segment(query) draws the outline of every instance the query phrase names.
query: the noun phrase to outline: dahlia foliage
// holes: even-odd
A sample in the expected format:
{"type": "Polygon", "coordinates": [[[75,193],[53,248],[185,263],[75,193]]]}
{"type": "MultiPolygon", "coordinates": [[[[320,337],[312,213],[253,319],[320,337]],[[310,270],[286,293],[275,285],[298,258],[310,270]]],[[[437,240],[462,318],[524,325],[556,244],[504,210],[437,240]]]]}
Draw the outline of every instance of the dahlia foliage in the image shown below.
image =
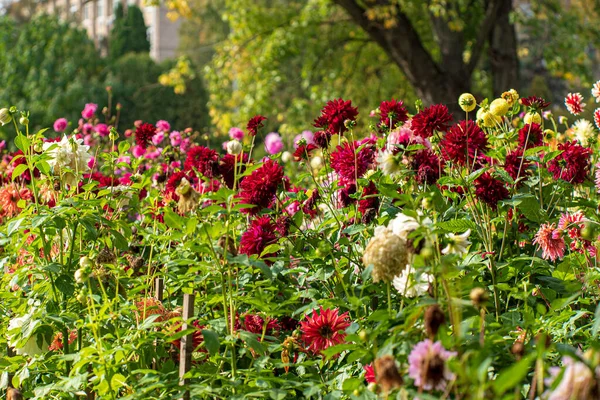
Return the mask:
{"type": "Polygon", "coordinates": [[[93,398],[104,399],[236,398],[419,399],[600,399],[600,271],[598,267],[600,168],[598,136],[600,80],[588,91],[568,94],[558,106],[536,96],[523,97],[511,89],[496,99],[478,99],[466,92],[457,101],[465,115],[452,114],[446,105],[413,105],[389,98],[365,113],[346,99],[331,100],[305,129],[289,138],[274,131],[277,120],[258,115],[221,135],[208,135],[164,121],[139,121],[133,126],[118,126],[118,117],[88,102],[76,122],[58,116],[52,130],[30,131],[27,111],[0,109],[1,123],[16,130],[13,142],[2,144],[0,207],[3,274],[0,289],[0,345],[9,350],[0,356],[1,392],[33,399],[93,398]],[[186,376],[179,375],[186,342],[194,349],[186,376]],[[192,318],[184,321],[184,295],[194,294],[192,318]]]}

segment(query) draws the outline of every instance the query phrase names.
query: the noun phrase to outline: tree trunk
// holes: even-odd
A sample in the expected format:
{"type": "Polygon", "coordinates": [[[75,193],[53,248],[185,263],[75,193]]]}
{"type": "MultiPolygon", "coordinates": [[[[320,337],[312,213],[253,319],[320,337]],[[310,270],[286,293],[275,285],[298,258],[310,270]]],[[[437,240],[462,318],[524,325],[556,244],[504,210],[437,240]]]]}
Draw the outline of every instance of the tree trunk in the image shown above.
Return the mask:
{"type": "Polygon", "coordinates": [[[509,15],[513,7],[512,0],[504,0],[497,15],[496,23],[490,33],[488,53],[489,57],[493,80],[493,95],[498,96],[503,92],[513,88],[518,90],[519,74],[519,65],[517,53],[517,42],[516,33],[514,25],[510,23],[509,15]]]}

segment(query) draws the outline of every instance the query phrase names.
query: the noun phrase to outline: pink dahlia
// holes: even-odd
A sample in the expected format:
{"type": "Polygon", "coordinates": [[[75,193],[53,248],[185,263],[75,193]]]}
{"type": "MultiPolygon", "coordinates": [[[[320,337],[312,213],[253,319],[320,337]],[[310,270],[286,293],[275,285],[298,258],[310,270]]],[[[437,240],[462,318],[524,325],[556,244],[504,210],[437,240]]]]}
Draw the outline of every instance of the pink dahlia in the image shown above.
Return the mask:
{"type": "Polygon", "coordinates": [[[578,115],[582,113],[586,105],[583,101],[583,96],[579,93],[569,93],[565,99],[565,105],[567,109],[570,113],[574,115],[578,115]]]}
{"type": "Polygon", "coordinates": [[[244,135],[244,134],[243,130],[237,127],[232,127],[229,131],[228,133],[230,138],[233,139],[240,141],[243,139],[244,135]]]}
{"type": "Polygon", "coordinates": [[[449,358],[455,356],[456,352],[451,352],[445,349],[439,340],[434,343],[429,338],[416,344],[408,357],[409,365],[409,376],[413,379],[416,386],[426,391],[435,390],[444,391],[449,380],[454,379],[454,374],[449,371],[446,362],[449,358]]]}
{"type": "MultiPolygon", "coordinates": [[[[252,220],[246,232],[243,233],[240,240],[240,247],[239,251],[241,254],[254,255],[260,256],[263,250],[268,246],[277,242],[276,229],[276,225],[271,220],[269,216],[261,216],[252,220]]],[[[275,254],[269,254],[264,257],[270,257],[275,254]]]]}
{"type": "Polygon", "coordinates": [[[592,97],[594,97],[597,103],[600,103],[600,80],[599,80],[593,84],[591,91],[592,97]]]}
{"type": "Polygon", "coordinates": [[[519,130],[518,134],[518,138],[519,148],[524,150],[540,146],[542,146],[544,137],[541,127],[541,125],[534,123],[529,124],[525,124],[524,127],[519,130]]]}
{"type": "Polygon", "coordinates": [[[94,115],[98,107],[98,105],[93,103],[89,103],[87,104],[86,104],[81,114],[84,119],[91,119],[94,115]]]}
{"type": "Polygon", "coordinates": [[[380,113],[380,120],[379,125],[380,131],[388,131],[393,129],[399,123],[404,123],[408,118],[407,111],[402,101],[397,101],[393,99],[389,101],[385,101],[381,102],[379,107],[380,113]]]}
{"type": "Polygon", "coordinates": [[[136,129],[135,134],[135,138],[136,144],[142,148],[142,149],[146,149],[148,145],[152,143],[152,139],[156,132],[156,128],[152,124],[148,123],[141,123],[136,129]]]}
{"type": "Polygon", "coordinates": [[[267,134],[264,141],[266,153],[273,155],[278,153],[282,151],[284,146],[281,136],[277,132],[272,132],[267,134]]]}
{"type": "Polygon", "coordinates": [[[307,315],[305,321],[300,322],[300,329],[302,333],[302,340],[307,344],[307,349],[316,354],[332,346],[344,343],[346,335],[345,331],[350,325],[348,312],[339,315],[339,309],[325,309],[321,306],[318,313],[315,309],[311,315],[307,315]]]}
{"type": "Polygon", "coordinates": [[[539,245],[542,250],[542,258],[554,261],[563,257],[565,250],[565,243],[560,230],[556,229],[554,224],[545,223],[547,224],[542,224],[535,237],[533,243],[539,245]]]}
{"type": "Polygon", "coordinates": [[[169,122],[168,122],[164,120],[160,120],[156,122],[156,127],[158,131],[163,132],[169,132],[171,128],[169,122]]]}
{"type": "Polygon", "coordinates": [[[93,128],[96,133],[98,133],[99,136],[104,137],[108,136],[110,132],[109,129],[109,128],[106,124],[102,123],[98,123],[93,128]]]}
{"type": "Polygon", "coordinates": [[[452,126],[444,136],[440,144],[442,151],[442,155],[445,160],[452,161],[460,165],[465,165],[468,160],[469,165],[475,159],[483,155],[488,148],[488,140],[486,135],[476,123],[470,120],[468,121],[463,120],[458,124],[452,126]]]}
{"type": "Polygon", "coordinates": [[[278,163],[272,160],[267,160],[262,166],[244,178],[240,184],[240,195],[241,203],[246,204],[251,204],[257,206],[250,209],[244,209],[244,212],[255,214],[264,208],[268,208],[271,204],[275,197],[278,186],[282,183],[284,174],[283,169],[278,163]]]}
{"type": "Polygon", "coordinates": [[[197,171],[206,177],[211,178],[218,175],[219,167],[219,156],[217,152],[204,146],[194,146],[189,149],[184,165],[184,171],[197,171]]]}
{"type": "Polygon", "coordinates": [[[314,144],[314,136],[313,132],[309,130],[306,130],[302,132],[302,133],[295,136],[293,141],[293,145],[295,149],[299,147],[298,141],[302,139],[306,142],[307,146],[309,144],[314,144]]]}
{"type": "Polygon", "coordinates": [[[355,121],[358,114],[358,109],[352,106],[351,100],[345,101],[341,98],[339,99],[331,100],[325,105],[321,111],[321,115],[314,121],[314,126],[327,131],[331,135],[339,134],[341,135],[349,129],[346,126],[346,121],[355,121]]]}
{"type": "Polygon", "coordinates": [[[593,151],[580,145],[575,141],[558,144],[558,149],[563,152],[548,163],[548,171],[552,174],[554,179],[561,179],[568,182],[576,184],[584,182],[588,174],[590,166],[590,157],[593,151]]]}
{"type": "Polygon", "coordinates": [[[346,185],[351,183],[355,184],[357,179],[362,177],[367,171],[375,159],[375,152],[372,146],[368,145],[363,147],[359,147],[357,142],[351,143],[345,143],[336,147],[335,151],[331,153],[331,166],[336,173],[340,176],[340,185],[346,185]]]}
{"type": "Polygon", "coordinates": [[[64,131],[67,127],[68,123],[67,119],[63,118],[58,118],[54,123],[53,127],[55,131],[55,132],[59,133],[64,131]]]}
{"type": "Polygon", "coordinates": [[[563,213],[560,218],[558,224],[557,229],[561,231],[566,231],[571,239],[577,239],[581,237],[581,231],[584,227],[584,214],[580,211],[570,214],[572,213],[563,213]]]}
{"type": "Polygon", "coordinates": [[[250,135],[255,137],[257,133],[259,129],[263,127],[263,123],[267,118],[263,116],[259,115],[257,115],[252,118],[249,121],[247,125],[247,129],[250,135]]]}
{"type": "Polygon", "coordinates": [[[494,178],[487,172],[475,180],[475,193],[478,199],[488,204],[491,208],[495,210],[499,201],[509,198],[509,192],[504,183],[499,180],[494,178]]]}
{"type": "Polygon", "coordinates": [[[441,104],[437,104],[424,109],[413,117],[411,121],[411,127],[415,134],[424,138],[428,138],[432,136],[435,131],[441,132],[445,132],[453,119],[447,107],[441,104]]]}
{"type": "Polygon", "coordinates": [[[363,366],[363,368],[365,372],[365,381],[368,383],[375,383],[376,381],[375,375],[374,368],[372,364],[368,364],[368,365],[363,366]]]}

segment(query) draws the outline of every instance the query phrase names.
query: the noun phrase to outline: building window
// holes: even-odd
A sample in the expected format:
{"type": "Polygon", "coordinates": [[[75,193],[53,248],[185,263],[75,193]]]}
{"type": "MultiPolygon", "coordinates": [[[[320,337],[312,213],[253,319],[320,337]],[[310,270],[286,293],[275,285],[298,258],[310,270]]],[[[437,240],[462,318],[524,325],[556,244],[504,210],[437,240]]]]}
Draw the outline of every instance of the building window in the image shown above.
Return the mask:
{"type": "Polygon", "coordinates": [[[102,17],[104,16],[103,11],[103,4],[104,6],[103,0],[98,0],[96,1],[97,9],[97,17],[102,17]]]}
{"type": "Polygon", "coordinates": [[[83,8],[83,18],[84,20],[88,20],[90,17],[90,3],[86,3],[83,8]]]}

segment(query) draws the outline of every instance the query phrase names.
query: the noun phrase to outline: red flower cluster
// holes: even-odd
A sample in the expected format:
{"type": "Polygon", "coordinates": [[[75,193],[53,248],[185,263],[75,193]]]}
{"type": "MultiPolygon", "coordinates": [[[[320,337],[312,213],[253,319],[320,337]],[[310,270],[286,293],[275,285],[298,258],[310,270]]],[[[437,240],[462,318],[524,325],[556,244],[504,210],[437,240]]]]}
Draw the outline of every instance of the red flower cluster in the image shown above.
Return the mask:
{"type": "Polygon", "coordinates": [[[357,179],[363,176],[372,164],[375,158],[375,152],[372,145],[366,145],[360,148],[357,142],[351,143],[347,143],[337,146],[336,150],[331,155],[331,165],[334,170],[339,176],[341,185],[355,184],[357,179]]]}
{"type": "MultiPolygon", "coordinates": [[[[263,250],[269,245],[277,242],[276,229],[276,225],[271,220],[269,216],[261,216],[252,220],[247,231],[242,234],[240,242],[240,247],[239,252],[243,254],[260,256],[263,250]]],[[[275,254],[269,254],[264,257],[270,257],[275,254]]]]}
{"type": "Polygon", "coordinates": [[[321,111],[321,115],[314,121],[314,126],[324,130],[331,135],[339,134],[341,135],[348,130],[345,124],[346,120],[355,121],[358,114],[358,109],[352,106],[351,100],[345,101],[341,99],[331,100],[325,105],[321,111]]]}
{"type": "Polygon", "coordinates": [[[293,154],[294,161],[308,160],[309,157],[312,152],[318,148],[313,144],[302,144],[304,145],[299,145],[293,154]]]}
{"type": "MultiPolygon", "coordinates": [[[[263,328],[265,327],[265,323],[264,319],[260,316],[256,314],[248,314],[244,317],[242,325],[242,329],[260,336],[263,334],[263,328]]],[[[277,335],[281,330],[281,326],[278,320],[274,318],[268,320],[265,333],[272,336],[277,335]]]]}
{"type": "Polygon", "coordinates": [[[249,121],[247,125],[247,129],[250,135],[255,137],[261,127],[263,127],[263,123],[267,118],[263,116],[259,115],[257,115],[252,118],[249,121]]]}
{"type": "Polygon", "coordinates": [[[494,211],[497,207],[497,203],[501,200],[507,199],[509,197],[509,193],[504,183],[494,178],[487,172],[475,180],[475,193],[478,199],[488,204],[494,211]]]}
{"type": "Polygon", "coordinates": [[[369,223],[375,216],[379,207],[379,193],[373,181],[370,181],[368,185],[364,188],[362,194],[362,198],[358,204],[358,209],[363,215],[362,223],[369,223]]]}
{"type": "Polygon", "coordinates": [[[553,174],[553,179],[561,179],[568,182],[576,184],[584,182],[589,173],[590,165],[590,157],[593,151],[580,145],[576,141],[559,144],[557,149],[563,152],[548,163],[548,171],[553,174]]]}
{"type": "Polygon", "coordinates": [[[524,150],[536,147],[543,146],[543,142],[544,136],[540,125],[536,123],[529,124],[525,124],[524,127],[519,130],[518,134],[518,138],[519,148],[524,150]]]}
{"type": "Polygon", "coordinates": [[[231,189],[233,188],[236,174],[235,168],[237,163],[237,171],[238,179],[240,179],[239,176],[245,171],[248,160],[248,155],[244,152],[242,156],[238,155],[236,156],[229,154],[224,155],[219,162],[218,169],[226,185],[231,189]]]}
{"type": "Polygon", "coordinates": [[[136,144],[144,149],[151,143],[153,137],[156,133],[156,127],[149,123],[141,123],[136,129],[135,134],[135,138],[136,144]]]}
{"type": "Polygon", "coordinates": [[[516,180],[520,177],[524,177],[525,175],[529,173],[528,169],[531,165],[530,162],[523,158],[523,149],[518,149],[507,154],[505,160],[504,168],[513,179],[516,180]]]}
{"type": "Polygon", "coordinates": [[[332,136],[329,132],[325,131],[319,131],[315,133],[313,138],[314,142],[319,148],[323,149],[327,149],[329,146],[330,141],[332,136]]]}
{"type": "Polygon", "coordinates": [[[283,182],[284,171],[282,167],[276,162],[269,159],[259,168],[243,179],[240,184],[240,192],[239,196],[242,204],[251,204],[257,207],[244,209],[243,211],[253,214],[257,213],[262,209],[270,206],[276,194],[277,187],[283,182]]]}
{"type": "Polygon", "coordinates": [[[179,201],[179,196],[175,192],[177,188],[180,184],[183,178],[186,178],[189,182],[193,184],[195,180],[191,175],[184,171],[177,171],[172,174],[167,181],[165,188],[165,197],[168,199],[172,199],[175,201],[179,201]]]}
{"type": "Polygon", "coordinates": [[[416,152],[413,157],[412,164],[412,168],[416,173],[416,181],[422,184],[433,184],[439,179],[442,167],[443,168],[444,164],[433,151],[427,149],[423,149],[416,152]]]}
{"type": "Polygon", "coordinates": [[[488,140],[486,135],[476,123],[470,120],[468,121],[463,120],[449,129],[440,143],[442,150],[442,155],[445,160],[449,160],[461,165],[467,164],[467,150],[468,152],[468,162],[469,164],[477,157],[483,156],[488,147],[488,140]]]}
{"type": "Polygon", "coordinates": [[[345,340],[346,335],[344,331],[350,326],[348,311],[340,315],[338,309],[326,309],[325,311],[321,305],[319,312],[314,310],[311,316],[306,316],[306,320],[301,322],[302,339],[306,344],[308,350],[316,354],[329,347],[343,343],[345,340]]]}
{"type": "Polygon", "coordinates": [[[219,156],[217,152],[204,146],[194,146],[188,150],[184,166],[185,171],[199,172],[206,177],[211,178],[217,176],[219,172],[219,156]]]}
{"type": "MultiPolygon", "coordinates": [[[[194,328],[195,330],[193,334],[192,347],[194,352],[201,352],[205,353],[208,351],[205,349],[198,349],[203,344],[204,340],[202,333],[202,329],[206,328],[197,321],[193,321],[192,326],[188,328],[194,328]]],[[[181,339],[177,339],[172,342],[175,347],[179,351],[181,347],[181,339]]],[[[182,325],[176,330],[179,332],[181,331],[182,325]]]]}
{"type": "Polygon", "coordinates": [[[528,107],[535,111],[541,110],[547,108],[550,104],[550,102],[545,101],[543,98],[535,96],[531,96],[526,98],[521,98],[519,101],[522,106],[528,107]]]}
{"type": "Polygon", "coordinates": [[[424,109],[413,117],[411,121],[411,127],[415,134],[424,138],[428,138],[432,136],[435,131],[444,132],[448,129],[448,125],[452,122],[453,119],[447,107],[441,104],[437,104],[424,109]]]}
{"type": "Polygon", "coordinates": [[[379,125],[380,131],[387,131],[392,129],[399,123],[404,123],[408,118],[407,111],[402,101],[397,101],[393,99],[389,101],[385,101],[381,102],[379,107],[380,113],[380,120],[379,125]]]}

